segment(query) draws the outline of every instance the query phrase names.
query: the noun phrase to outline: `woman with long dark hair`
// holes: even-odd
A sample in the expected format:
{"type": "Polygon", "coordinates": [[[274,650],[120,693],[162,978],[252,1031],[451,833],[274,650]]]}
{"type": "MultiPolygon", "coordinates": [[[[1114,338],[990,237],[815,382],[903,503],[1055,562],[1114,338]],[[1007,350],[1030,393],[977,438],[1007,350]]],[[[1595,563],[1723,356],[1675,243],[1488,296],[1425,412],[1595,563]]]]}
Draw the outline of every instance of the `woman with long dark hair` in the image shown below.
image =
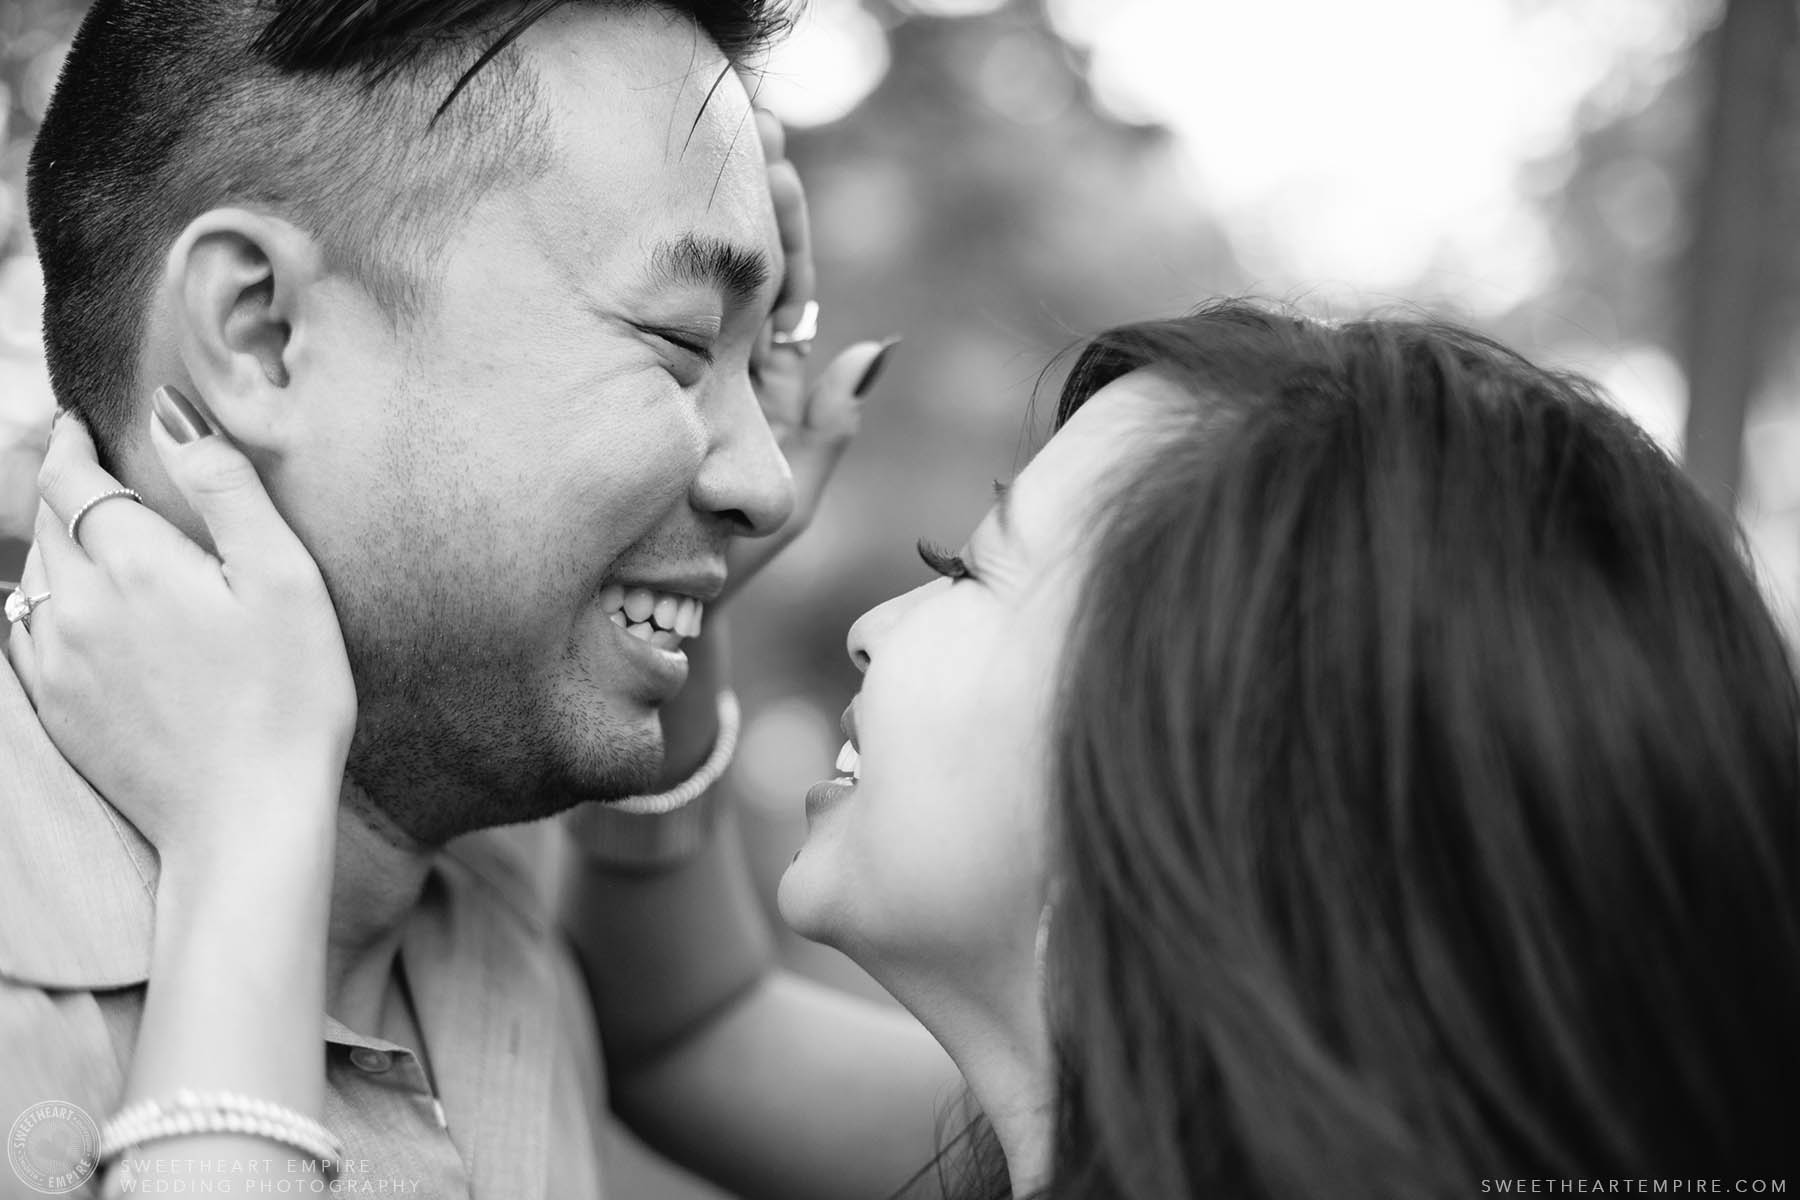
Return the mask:
{"type": "Polygon", "coordinates": [[[859,622],[850,649],[868,672],[856,720],[866,769],[855,793],[823,811],[783,886],[783,914],[799,929],[843,947],[923,1017],[955,1055],[990,1114],[1013,1177],[1056,1197],[1396,1197],[1468,1195],[1498,1176],[1580,1179],[1781,1175],[1797,1153],[1800,985],[1800,708],[1787,652],[1728,528],[1666,456],[1576,379],[1544,372],[1497,344],[1445,325],[1376,321],[1328,326],[1239,303],[1104,334],[1081,355],[1058,408],[1059,435],[1012,488],[1010,521],[986,523],[952,577],[859,622]],[[983,604],[1004,610],[987,644],[1039,652],[1038,709],[1008,718],[976,677],[1019,669],[952,640],[981,627],[983,604]],[[1039,895],[1047,905],[1041,1051],[990,1064],[1029,1021],[983,1022],[986,1011],[1033,1012],[1029,930],[1039,895]],[[874,714],[903,680],[884,674],[884,651],[910,676],[932,655],[969,675],[887,701],[903,754],[890,765],[874,714]],[[966,890],[1007,870],[1020,876],[1014,907],[966,890]],[[1014,824],[988,835],[956,807],[1008,812],[1014,824]],[[984,754],[1017,793],[974,775],[963,757],[984,754]],[[999,977],[962,1004],[946,999],[987,971],[999,977]],[[916,826],[933,836],[914,859],[905,833],[916,826]]]}
{"type": "MultiPolygon", "coordinates": [[[[982,1115],[947,1152],[941,1175],[956,1195],[1115,1199],[1479,1196],[1501,1180],[1767,1179],[1791,1171],[1800,1121],[1800,700],[1790,659],[1728,524],[1648,439],[1573,378],[1549,373],[1474,333],[1420,321],[1325,324],[1237,301],[1101,335],[1080,356],[1056,411],[1057,433],[959,552],[921,547],[940,579],[866,614],[849,637],[865,682],[848,715],[844,775],[808,796],[809,836],[781,884],[781,911],[798,931],[846,951],[916,1013],[958,1061],[982,1115]]],[[[108,689],[58,687],[49,654],[32,679],[50,728],[103,725],[111,705],[157,703],[130,668],[83,657],[110,616],[99,602],[43,611],[63,670],[108,689]]],[[[143,748],[113,744],[76,760],[130,815],[175,801],[130,782],[143,748]]],[[[217,747],[197,728],[183,756],[257,753],[258,747],[217,747]]],[[[168,643],[142,652],[179,661],[184,633],[171,613],[168,643]]],[[[221,677],[220,689],[254,690],[268,681],[221,677]]]]}

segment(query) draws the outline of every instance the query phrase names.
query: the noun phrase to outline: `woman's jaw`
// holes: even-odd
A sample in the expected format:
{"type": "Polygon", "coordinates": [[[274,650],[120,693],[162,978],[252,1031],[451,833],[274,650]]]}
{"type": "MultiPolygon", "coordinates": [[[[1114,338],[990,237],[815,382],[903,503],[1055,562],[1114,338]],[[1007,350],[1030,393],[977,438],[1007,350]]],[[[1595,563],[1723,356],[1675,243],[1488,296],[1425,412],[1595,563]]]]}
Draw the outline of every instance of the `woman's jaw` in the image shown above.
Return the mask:
{"type": "Polygon", "coordinates": [[[1087,536],[1104,501],[1163,424],[1168,387],[1137,371],[1097,391],[1001,494],[1000,500],[957,552],[920,547],[927,564],[940,576],[869,611],[851,629],[846,646],[864,679],[842,723],[845,744],[834,775],[808,790],[806,841],[781,879],[777,902],[794,931],[846,953],[920,1019],[949,1051],[995,1125],[1018,1177],[1033,1174],[1033,1146],[1045,1144],[1053,1076],[1037,947],[1053,856],[1050,784],[1062,652],[1081,606],[1092,549],[1087,536]]]}
{"type": "Polygon", "coordinates": [[[884,939],[880,917],[859,918],[853,906],[821,917],[808,893],[808,855],[826,860],[838,852],[861,799],[861,758],[848,709],[845,714],[846,740],[834,764],[834,776],[814,784],[806,794],[808,838],[783,877],[780,896],[783,918],[804,936],[844,952],[920,1020],[956,1063],[981,1111],[992,1124],[1006,1158],[1015,1196],[1028,1194],[1049,1183],[1055,1124],[1055,1069],[1038,947],[1034,938],[1030,963],[1019,958],[1017,937],[973,951],[923,937],[884,939]]]}

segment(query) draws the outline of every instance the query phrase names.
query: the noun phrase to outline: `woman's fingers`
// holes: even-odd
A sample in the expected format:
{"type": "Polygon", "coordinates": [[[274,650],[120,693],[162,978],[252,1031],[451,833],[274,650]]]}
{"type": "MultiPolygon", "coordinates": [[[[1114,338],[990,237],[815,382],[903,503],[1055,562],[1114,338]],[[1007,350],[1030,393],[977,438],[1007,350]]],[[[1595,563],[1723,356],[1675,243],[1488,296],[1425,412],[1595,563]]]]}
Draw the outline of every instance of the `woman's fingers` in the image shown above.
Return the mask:
{"type": "Polygon", "coordinates": [[[804,418],[785,447],[796,490],[795,526],[802,529],[811,519],[840,457],[860,429],[863,402],[885,366],[888,357],[899,338],[855,344],[838,355],[809,390],[804,418]]]}
{"type": "Polygon", "coordinates": [[[38,477],[39,492],[63,532],[58,545],[68,542],[67,526],[79,516],[78,539],[81,550],[93,557],[122,556],[141,550],[155,551],[157,527],[166,525],[157,516],[126,497],[99,498],[123,491],[123,485],[99,464],[91,437],[83,421],[70,417],[55,423],[38,477]]]}
{"type": "MultiPolygon", "coordinates": [[[[28,597],[50,596],[35,608],[29,620],[30,645],[35,667],[40,667],[47,656],[54,655],[60,631],[81,626],[84,605],[98,597],[111,596],[115,590],[106,568],[97,564],[69,539],[62,521],[47,503],[40,503],[35,523],[33,541],[21,579],[22,590],[28,597]]],[[[36,705],[41,702],[35,675],[28,692],[36,705]]],[[[14,631],[25,629],[22,622],[14,631]]]]}
{"type": "Polygon", "coordinates": [[[221,432],[200,405],[173,386],[164,386],[153,394],[152,444],[170,479],[205,525],[218,555],[228,567],[228,581],[235,590],[262,581],[287,582],[296,570],[314,573],[312,562],[270,499],[252,463],[221,432]]]}
{"type": "Polygon", "coordinates": [[[862,404],[882,370],[897,338],[881,342],[860,342],[846,349],[827,367],[808,393],[803,419],[784,436],[783,445],[795,485],[796,504],[790,520],[772,537],[738,541],[732,550],[727,594],[733,593],[808,527],[838,462],[860,427],[862,404]]]}
{"type": "Polygon", "coordinates": [[[768,180],[785,261],[785,273],[773,316],[773,328],[785,332],[793,331],[800,322],[807,304],[815,299],[816,272],[810,241],[809,215],[804,189],[797,171],[791,163],[783,161],[770,165],[768,180]]]}
{"type": "Polygon", "coordinates": [[[785,131],[778,117],[770,109],[758,107],[754,109],[755,120],[764,152],[766,162],[772,164],[785,158],[785,131]]]}
{"type": "MultiPolygon", "coordinates": [[[[47,603],[33,613],[31,619],[12,624],[6,638],[5,651],[9,663],[34,707],[39,704],[40,684],[38,645],[30,628],[31,621],[41,621],[47,614],[47,603]]],[[[35,544],[27,556],[20,582],[20,592],[28,597],[44,595],[49,589],[39,550],[35,544]]]]}
{"type": "Polygon", "coordinates": [[[323,809],[304,818],[330,821],[355,717],[354,687],[340,633],[319,573],[279,516],[252,468],[197,404],[167,391],[154,398],[149,434],[168,481],[156,480],[162,500],[177,491],[210,532],[224,559],[212,556],[161,516],[132,502],[107,500],[83,514],[78,546],[63,526],[91,500],[118,485],[96,462],[86,432],[72,419],[58,423],[44,479],[46,499],[27,573],[29,596],[48,594],[9,639],[7,652],[52,740],[70,762],[157,845],[160,854],[209,861],[279,821],[293,820],[288,794],[268,781],[300,780],[323,809]]]}
{"type": "Polygon", "coordinates": [[[39,677],[36,650],[30,631],[20,625],[14,625],[6,635],[4,650],[6,658],[14,674],[18,679],[27,698],[34,708],[38,706],[39,677]]]}
{"type": "Polygon", "coordinates": [[[858,343],[843,351],[808,389],[804,361],[813,331],[800,329],[814,303],[817,282],[804,186],[794,165],[785,158],[785,135],[778,120],[766,110],[757,109],[756,119],[768,166],[768,180],[784,263],[783,279],[770,322],[758,347],[759,393],[767,419],[778,434],[795,483],[796,503],[792,517],[775,536],[737,544],[732,551],[731,591],[750,578],[810,523],[837,463],[860,426],[861,406],[895,341],[858,343]],[[801,333],[805,341],[769,345],[770,332],[801,333]]]}
{"type": "Polygon", "coordinates": [[[784,134],[778,120],[766,109],[756,109],[756,118],[768,165],[767,176],[783,259],[783,274],[773,310],[755,350],[760,372],[759,396],[769,422],[783,441],[804,422],[807,403],[804,362],[811,349],[812,329],[806,329],[808,309],[814,301],[816,274],[811,251],[809,218],[803,185],[793,164],[784,158],[784,134]],[[771,334],[800,335],[800,342],[775,343],[771,334]]]}
{"type": "Polygon", "coordinates": [[[101,570],[79,547],[69,540],[63,521],[46,500],[39,505],[34,524],[32,549],[27,562],[40,579],[35,594],[53,590],[55,580],[81,589],[93,586],[92,577],[101,570]]]}

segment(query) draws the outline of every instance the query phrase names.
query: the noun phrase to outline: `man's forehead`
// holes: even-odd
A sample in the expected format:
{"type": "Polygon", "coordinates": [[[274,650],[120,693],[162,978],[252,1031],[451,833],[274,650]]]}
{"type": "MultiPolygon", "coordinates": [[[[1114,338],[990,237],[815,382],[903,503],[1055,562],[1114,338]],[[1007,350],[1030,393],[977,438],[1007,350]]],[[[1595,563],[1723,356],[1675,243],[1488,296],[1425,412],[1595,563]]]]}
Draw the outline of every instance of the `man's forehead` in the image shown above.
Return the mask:
{"type": "Polygon", "coordinates": [[[524,57],[540,80],[543,98],[562,135],[578,148],[590,143],[599,149],[611,140],[621,152],[657,158],[670,167],[716,173],[723,159],[738,151],[756,152],[758,145],[748,91],[727,58],[688,17],[651,6],[567,6],[526,33],[524,57]]]}
{"type": "Polygon", "coordinates": [[[765,185],[759,196],[721,195],[709,203],[693,204],[689,195],[670,196],[653,187],[639,195],[640,203],[618,203],[618,196],[590,201],[570,193],[528,204],[532,239],[547,260],[566,269],[575,285],[601,283],[643,291],[670,290],[686,285],[719,292],[723,298],[745,307],[769,308],[784,276],[785,262],[765,185]]]}
{"type": "Polygon", "coordinates": [[[722,56],[697,30],[658,10],[625,21],[616,10],[601,10],[607,18],[578,28],[579,38],[536,47],[531,59],[540,69],[543,98],[555,133],[558,160],[528,200],[538,236],[559,253],[594,262],[655,254],[667,260],[671,249],[690,259],[695,245],[720,246],[762,259],[770,276],[779,281],[783,265],[760,143],[746,88],[722,56]]]}

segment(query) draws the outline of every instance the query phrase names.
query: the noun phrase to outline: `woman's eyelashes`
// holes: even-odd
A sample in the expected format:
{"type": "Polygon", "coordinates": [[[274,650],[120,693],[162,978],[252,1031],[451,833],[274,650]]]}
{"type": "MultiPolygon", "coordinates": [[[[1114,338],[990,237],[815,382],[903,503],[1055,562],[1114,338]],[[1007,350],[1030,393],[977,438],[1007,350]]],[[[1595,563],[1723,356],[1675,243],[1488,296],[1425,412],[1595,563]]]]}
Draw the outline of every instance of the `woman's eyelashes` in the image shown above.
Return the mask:
{"type": "Polygon", "coordinates": [[[923,538],[917,542],[917,550],[921,558],[928,567],[940,575],[953,581],[976,578],[971,566],[965,558],[953,553],[939,544],[923,538]]]}

